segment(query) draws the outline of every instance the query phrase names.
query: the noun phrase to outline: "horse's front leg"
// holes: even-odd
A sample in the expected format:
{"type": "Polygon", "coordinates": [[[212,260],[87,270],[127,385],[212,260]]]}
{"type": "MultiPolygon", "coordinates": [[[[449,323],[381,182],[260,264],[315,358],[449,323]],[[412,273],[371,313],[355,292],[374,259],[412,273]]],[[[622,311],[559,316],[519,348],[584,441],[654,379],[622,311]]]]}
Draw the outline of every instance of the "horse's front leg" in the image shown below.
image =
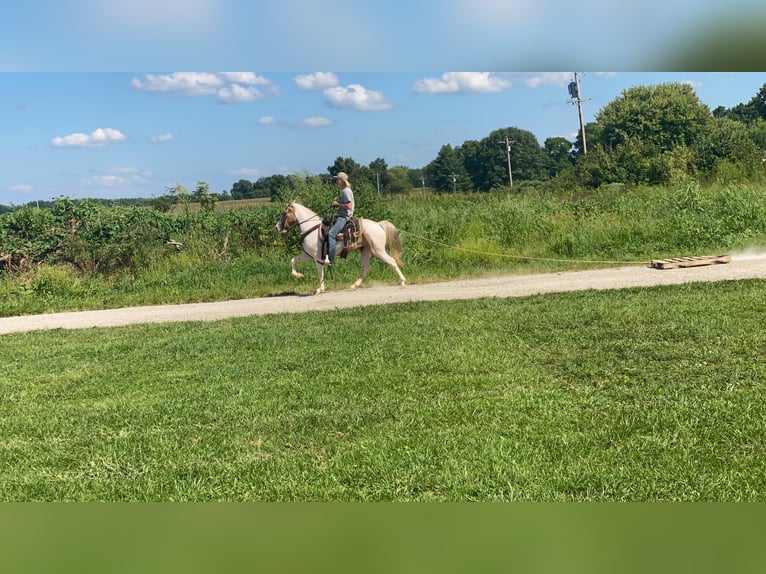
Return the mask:
{"type": "Polygon", "coordinates": [[[319,278],[319,287],[316,289],[315,294],[316,295],[323,293],[325,290],[325,268],[322,263],[316,262],[318,278],[319,278]]]}
{"type": "Polygon", "coordinates": [[[361,273],[358,279],[352,284],[351,288],[354,289],[358,288],[362,283],[368,272],[369,272],[371,259],[371,252],[370,248],[365,246],[362,249],[360,253],[360,260],[362,268],[361,273]]]}
{"type": "Polygon", "coordinates": [[[291,264],[291,275],[299,279],[303,279],[304,275],[297,270],[296,266],[296,262],[306,260],[312,259],[305,253],[301,253],[301,254],[292,258],[290,262],[291,264]]]}

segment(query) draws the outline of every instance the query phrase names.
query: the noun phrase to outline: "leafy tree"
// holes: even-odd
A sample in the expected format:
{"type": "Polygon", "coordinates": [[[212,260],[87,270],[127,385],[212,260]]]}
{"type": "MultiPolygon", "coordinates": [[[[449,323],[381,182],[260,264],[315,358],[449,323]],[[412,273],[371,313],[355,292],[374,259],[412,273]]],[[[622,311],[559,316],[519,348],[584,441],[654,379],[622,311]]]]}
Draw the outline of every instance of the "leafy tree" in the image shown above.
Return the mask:
{"type": "MultiPolygon", "coordinates": [[[[611,102],[596,114],[596,123],[592,128],[589,142],[604,151],[595,157],[606,164],[594,171],[594,159],[587,162],[588,172],[594,175],[599,172],[607,179],[590,181],[595,185],[611,182],[662,183],[670,172],[667,168],[668,154],[678,148],[694,149],[698,142],[707,140],[713,128],[713,118],[709,109],[701,103],[689,84],[670,83],[653,86],[637,86],[624,91],[621,96],[611,102]]],[[[678,166],[677,156],[670,164],[678,166]]]]}
{"type": "Polygon", "coordinates": [[[369,164],[369,169],[373,178],[373,182],[377,187],[379,182],[380,189],[387,190],[390,184],[390,180],[388,171],[388,166],[386,162],[383,158],[378,158],[369,164]]]}
{"type": "Polygon", "coordinates": [[[328,166],[327,170],[330,176],[334,176],[339,172],[345,172],[349,177],[352,182],[359,171],[362,166],[351,158],[345,158],[338,156],[331,166],[328,166]]]}
{"type": "Polygon", "coordinates": [[[234,183],[231,189],[230,195],[234,199],[247,199],[255,197],[254,192],[253,184],[250,180],[241,179],[234,183]]]}
{"type": "Polygon", "coordinates": [[[552,137],[545,140],[543,147],[546,159],[546,166],[547,174],[551,177],[556,176],[559,172],[572,167],[573,163],[571,155],[571,151],[573,146],[572,142],[563,137],[552,137]]]}
{"type": "Polygon", "coordinates": [[[209,184],[203,181],[198,181],[193,196],[196,201],[200,204],[200,208],[205,211],[214,211],[217,205],[218,198],[216,194],[211,194],[209,190],[209,184]]]}
{"type": "Polygon", "coordinates": [[[388,172],[388,184],[387,191],[392,194],[403,194],[412,191],[413,187],[408,167],[402,166],[394,166],[388,172]]]}
{"type": "Polygon", "coordinates": [[[175,186],[166,188],[169,195],[175,198],[175,202],[180,204],[183,206],[185,214],[188,216],[189,214],[189,209],[190,195],[187,189],[181,184],[177,183],[175,186]]]}
{"type": "Polygon", "coordinates": [[[511,127],[493,131],[480,141],[467,141],[457,150],[463,159],[465,168],[471,177],[474,187],[486,191],[496,187],[509,186],[511,177],[515,180],[534,180],[543,179],[546,175],[546,158],[534,134],[528,131],[511,127]],[[510,173],[508,163],[508,148],[509,144],[511,164],[510,173]]]}
{"type": "Polygon", "coordinates": [[[690,146],[709,129],[712,122],[712,113],[698,98],[690,85],[679,83],[667,83],[654,86],[639,86],[627,89],[618,97],[596,114],[597,129],[594,134],[598,143],[606,149],[615,149],[631,140],[638,139],[649,149],[659,152],[670,150],[680,144],[690,146]]]}
{"type": "Polygon", "coordinates": [[[445,144],[440,150],[437,156],[425,169],[426,174],[431,187],[438,191],[447,192],[451,192],[456,191],[461,192],[472,191],[473,188],[471,180],[466,170],[462,159],[455,148],[449,144],[445,144]]]}

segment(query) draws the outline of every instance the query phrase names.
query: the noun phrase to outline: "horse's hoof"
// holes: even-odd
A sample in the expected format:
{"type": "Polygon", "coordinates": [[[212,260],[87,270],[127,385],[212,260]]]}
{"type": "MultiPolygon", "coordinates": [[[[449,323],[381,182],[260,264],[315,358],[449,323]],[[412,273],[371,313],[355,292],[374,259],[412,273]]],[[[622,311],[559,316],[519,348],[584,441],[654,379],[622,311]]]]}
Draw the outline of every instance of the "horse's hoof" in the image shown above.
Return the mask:
{"type": "Polygon", "coordinates": [[[314,295],[319,295],[323,293],[325,291],[321,289],[317,289],[316,291],[315,289],[314,295]]]}
{"type": "Polygon", "coordinates": [[[304,274],[300,273],[299,272],[296,276],[297,279],[302,279],[304,278],[304,274]]]}
{"type": "Polygon", "coordinates": [[[404,288],[406,287],[406,283],[403,281],[401,282],[400,283],[400,288],[404,288]]]}

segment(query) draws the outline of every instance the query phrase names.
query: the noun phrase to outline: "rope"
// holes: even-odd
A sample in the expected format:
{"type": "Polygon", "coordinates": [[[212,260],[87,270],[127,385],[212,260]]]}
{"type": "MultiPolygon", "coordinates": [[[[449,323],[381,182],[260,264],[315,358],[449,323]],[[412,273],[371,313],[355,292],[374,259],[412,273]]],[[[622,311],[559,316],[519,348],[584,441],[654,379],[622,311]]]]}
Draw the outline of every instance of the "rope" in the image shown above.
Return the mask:
{"type": "Polygon", "coordinates": [[[452,249],[459,250],[482,255],[519,259],[524,259],[540,261],[556,262],[577,263],[608,264],[617,264],[621,265],[630,264],[651,264],[651,261],[628,261],[606,260],[567,259],[561,259],[540,257],[495,253],[486,252],[452,245],[424,237],[405,230],[398,230],[402,233],[405,233],[419,239],[452,249]]]}

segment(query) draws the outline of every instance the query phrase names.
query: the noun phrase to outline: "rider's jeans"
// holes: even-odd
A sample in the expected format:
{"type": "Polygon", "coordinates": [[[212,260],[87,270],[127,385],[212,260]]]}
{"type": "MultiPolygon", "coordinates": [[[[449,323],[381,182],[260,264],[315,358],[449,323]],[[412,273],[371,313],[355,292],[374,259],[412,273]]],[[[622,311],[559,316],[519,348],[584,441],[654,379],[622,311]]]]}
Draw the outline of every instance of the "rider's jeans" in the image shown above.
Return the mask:
{"type": "Polygon", "coordinates": [[[328,235],[328,254],[330,262],[334,262],[336,253],[336,238],[343,228],[347,221],[346,217],[339,216],[331,228],[328,235]]]}

